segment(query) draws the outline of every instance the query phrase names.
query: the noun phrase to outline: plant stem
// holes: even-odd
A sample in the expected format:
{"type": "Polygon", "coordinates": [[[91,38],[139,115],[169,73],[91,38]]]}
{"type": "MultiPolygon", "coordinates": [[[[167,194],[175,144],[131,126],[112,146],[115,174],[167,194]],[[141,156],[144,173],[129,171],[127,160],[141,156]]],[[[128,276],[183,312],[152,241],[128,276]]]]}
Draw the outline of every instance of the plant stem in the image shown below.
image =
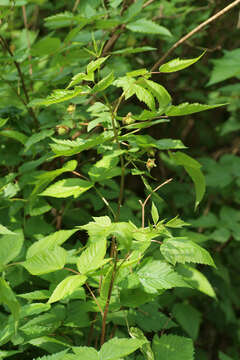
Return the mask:
{"type": "Polygon", "coordinates": [[[240,0],[236,0],[215,14],[205,21],[203,22],[179,40],[159,59],[154,65],[151,70],[151,72],[157,69],[164,61],[175,49],[186,41],[195,34],[202,30],[204,27],[217,19],[224,14],[229,11],[236,6],[240,4],[240,0]]]}
{"type": "MultiPolygon", "coordinates": [[[[21,81],[22,87],[26,100],[27,103],[29,103],[29,97],[27,89],[25,83],[23,74],[21,70],[20,65],[16,60],[13,60],[14,63],[21,81]]],[[[12,58],[14,59],[14,55],[8,44],[2,36],[0,34],[0,43],[3,49],[7,51],[11,57],[12,58]]],[[[39,126],[37,118],[34,112],[33,108],[29,107],[29,112],[31,115],[34,121],[36,129],[38,129],[39,126]]]]}
{"type": "Polygon", "coordinates": [[[141,205],[142,209],[142,228],[144,228],[145,224],[144,225],[145,219],[145,207],[148,201],[154,192],[155,192],[165,185],[169,183],[174,179],[171,178],[167,180],[161,184],[156,187],[147,197],[143,203],[140,199],[139,201],[141,205]]]}

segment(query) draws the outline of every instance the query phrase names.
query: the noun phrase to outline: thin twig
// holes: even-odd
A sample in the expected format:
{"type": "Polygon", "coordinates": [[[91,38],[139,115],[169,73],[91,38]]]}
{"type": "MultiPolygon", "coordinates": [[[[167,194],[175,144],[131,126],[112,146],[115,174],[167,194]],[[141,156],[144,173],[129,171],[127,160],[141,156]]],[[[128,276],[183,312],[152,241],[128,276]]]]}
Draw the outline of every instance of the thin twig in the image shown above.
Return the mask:
{"type": "MultiPolygon", "coordinates": [[[[89,286],[88,283],[85,282],[85,284],[91,295],[96,303],[96,304],[98,307],[102,316],[104,315],[103,311],[96,297],[89,286]]],[[[77,271],[76,270],[66,267],[64,267],[64,269],[74,273],[78,275],[82,275],[77,271]]]]}
{"type": "Polygon", "coordinates": [[[240,0],[236,0],[215,14],[205,21],[203,22],[179,40],[159,59],[154,65],[151,70],[152,71],[153,71],[158,68],[173,51],[182,44],[195,34],[202,30],[204,27],[217,19],[224,14],[229,11],[236,6],[240,4],[240,0]]]}
{"type": "Polygon", "coordinates": [[[156,187],[147,197],[143,203],[140,199],[139,202],[141,204],[142,212],[142,228],[144,228],[145,212],[145,207],[148,201],[154,192],[155,192],[165,185],[169,183],[174,179],[171,178],[167,180],[161,184],[156,187]]]}
{"type": "Polygon", "coordinates": [[[149,0],[145,3],[144,3],[142,7],[143,9],[148,6],[156,0],[149,0]]]}
{"type": "Polygon", "coordinates": [[[72,10],[73,14],[75,12],[80,2],[80,0],[76,0],[74,6],[72,10]]]}

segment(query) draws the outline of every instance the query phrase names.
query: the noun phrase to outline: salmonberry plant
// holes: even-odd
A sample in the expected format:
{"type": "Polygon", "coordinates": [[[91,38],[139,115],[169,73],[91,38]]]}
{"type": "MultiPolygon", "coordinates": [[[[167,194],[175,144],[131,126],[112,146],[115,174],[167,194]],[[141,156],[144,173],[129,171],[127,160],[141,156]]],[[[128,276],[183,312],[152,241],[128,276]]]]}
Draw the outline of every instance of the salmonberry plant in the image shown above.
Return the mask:
{"type": "Polygon", "coordinates": [[[168,90],[160,84],[162,77],[185,69],[202,59],[203,54],[193,59],[173,59],[161,65],[158,71],[151,72],[152,63],[140,68],[146,53],[154,49],[147,46],[130,46],[114,50],[106,47],[106,31],[116,26],[114,34],[141,33],[170,37],[171,31],[147,18],[139,16],[141,9],[145,9],[143,0],[130,4],[116,0],[107,5],[98,1],[77,5],[72,12],[63,12],[46,18],[44,23],[49,32],[38,41],[37,32],[26,28],[18,31],[18,37],[10,41],[9,32],[21,10],[26,15],[26,4],[30,3],[28,11],[34,17],[34,5],[27,1],[6,2],[2,15],[8,20],[1,25],[0,40],[2,48],[1,59],[5,71],[1,73],[3,100],[1,108],[1,193],[2,199],[0,237],[0,317],[2,324],[0,331],[0,358],[11,357],[44,360],[119,360],[123,359],[194,360],[194,345],[201,321],[201,313],[187,302],[174,304],[171,315],[164,306],[171,301],[171,289],[184,288],[202,293],[215,299],[215,293],[207,278],[198,268],[198,263],[215,267],[211,254],[198,242],[187,236],[181,236],[180,231],[189,224],[177,217],[169,218],[161,217],[162,189],[171,185],[172,178],[157,177],[160,154],[173,170],[181,166],[192,180],[195,190],[195,210],[204,196],[205,182],[200,163],[186,153],[187,148],[180,139],[154,137],[155,130],[168,125],[171,119],[215,108],[221,106],[186,102],[175,106],[168,90]],[[122,55],[140,54],[136,70],[131,70],[122,55]],[[138,194],[132,191],[140,183],[145,190],[138,194]]]}

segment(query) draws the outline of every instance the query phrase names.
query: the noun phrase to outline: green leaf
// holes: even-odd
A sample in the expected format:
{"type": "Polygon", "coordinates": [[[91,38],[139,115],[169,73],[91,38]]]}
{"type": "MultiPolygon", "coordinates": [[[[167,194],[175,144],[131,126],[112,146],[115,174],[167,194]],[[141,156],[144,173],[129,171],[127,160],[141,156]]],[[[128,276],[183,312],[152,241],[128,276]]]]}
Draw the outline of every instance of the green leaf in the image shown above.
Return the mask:
{"type": "Polygon", "coordinates": [[[126,28],[134,32],[137,32],[151,34],[157,34],[159,35],[171,37],[172,35],[170,31],[165,27],[161,26],[154,22],[153,21],[142,18],[142,19],[137,20],[128,24],[127,24],[126,28]]]}
{"type": "Polygon", "coordinates": [[[145,68],[141,68],[143,69],[134,70],[136,71],[127,72],[127,76],[131,77],[135,77],[142,76],[148,74],[148,70],[145,68]]]}
{"type": "Polygon", "coordinates": [[[99,360],[99,358],[97,350],[91,347],[83,346],[79,346],[81,347],[73,347],[73,350],[75,354],[77,354],[79,359],[90,360],[99,360]]]}
{"type": "Polygon", "coordinates": [[[15,235],[17,234],[13,232],[8,229],[4,226],[0,224],[0,235],[15,235]]]}
{"type": "Polygon", "coordinates": [[[141,268],[137,273],[142,284],[146,292],[151,293],[157,293],[161,289],[169,289],[175,287],[184,287],[188,285],[186,283],[179,274],[176,273],[170,265],[163,261],[150,259],[145,265],[144,264],[141,268]]]}
{"type": "Polygon", "coordinates": [[[61,46],[61,42],[59,38],[53,37],[47,37],[43,38],[33,45],[31,49],[31,54],[34,56],[42,56],[49,55],[55,53],[59,50],[61,46]]]}
{"type": "Polygon", "coordinates": [[[184,69],[190,66],[199,60],[205,53],[204,51],[199,57],[191,59],[183,59],[177,58],[170,61],[160,66],[159,71],[165,73],[169,73],[179,71],[184,69]]]}
{"type": "Polygon", "coordinates": [[[87,278],[86,276],[82,275],[74,275],[66,278],[57,285],[59,286],[56,287],[48,301],[49,304],[60,300],[66,296],[70,295],[78,288],[84,284],[87,278]]]}
{"type": "Polygon", "coordinates": [[[124,54],[122,55],[129,54],[140,53],[149,51],[153,51],[157,49],[156,48],[147,46],[142,46],[144,47],[139,47],[133,48],[135,47],[130,47],[118,50],[112,51],[111,54],[124,54]]]}
{"type": "Polygon", "coordinates": [[[141,346],[140,349],[140,350],[144,356],[145,359],[148,360],[154,360],[154,355],[149,342],[142,331],[139,329],[135,327],[131,327],[129,332],[131,337],[141,340],[145,341],[146,343],[141,346]]]}
{"type": "Polygon", "coordinates": [[[156,148],[160,150],[178,149],[182,149],[186,148],[184,144],[180,140],[170,139],[163,139],[157,140],[148,135],[133,135],[131,134],[126,136],[127,140],[134,145],[136,145],[141,148],[152,148],[152,147],[156,148]]]}
{"type": "Polygon", "coordinates": [[[27,251],[26,258],[28,258],[32,257],[42,251],[45,250],[53,248],[53,247],[62,245],[67,239],[75,233],[79,229],[75,229],[71,230],[60,230],[43,238],[38,241],[34,242],[28,249],[27,251]]]}
{"type": "Polygon", "coordinates": [[[92,92],[92,93],[96,93],[104,90],[107,88],[113,83],[114,79],[114,75],[111,71],[111,73],[106,76],[106,77],[101,80],[93,87],[92,92]]]}
{"type": "Polygon", "coordinates": [[[216,295],[214,290],[208,280],[201,272],[189,265],[178,264],[176,268],[176,270],[192,288],[194,288],[203,293],[211,297],[216,299],[216,295]]]}
{"type": "Polygon", "coordinates": [[[210,77],[210,79],[207,85],[208,86],[215,84],[233,77],[239,77],[240,73],[239,63],[240,49],[238,48],[233,50],[229,51],[224,50],[224,56],[218,59],[213,60],[214,67],[210,77]]]}
{"type": "Polygon", "coordinates": [[[93,61],[90,62],[87,66],[87,73],[90,74],[88,73],[92,73],[96,70],[99,69],[102,64],[107,60],[109,56],[105,56],[107,57],[98,58],[97,60],[93,61]]]}
{"type": "Polygon", "coordinates": [[[2,130],[1,132],[0,130],[0,135],[13,139],[17,141],[18,141],[24,145],[25,145],[26,142],[28,138],[27,137],[27,136],[22,133],[19,132],[15,130],[2,130]]]}
{"type": "Polygon", "coordinates": [[[62,360],[66,359],[67,354],[66,354],[68,350],[65,350],[51,355],[47,355],[42,357],[35,358],[32,360],[62,360]]]}
{"type": "Polygon", "coordinates": [[[187,223],[186,223],[177,216],[176,217],[168,221],[165,225],[166,226],[172,228],[182,228],[184,226],[188,226],[191,224],[187,223]]]}
{"type": "Polygon", "coordinates": [[[47,290],[37,290],[27,293],[17,294],[17,296],[23,298],[27,300],[45,300],[49,298],[50,296],[50,292],[47,290]]]}
{"type": "Polygon", "coordinates": [[[75,198],[79,197],[80,195],[90,189],[93,185],[92,183],[84,180],[71,178],[67,179],[61,180],[48,187],[48,188],[38,195],[41,196],[48,196],[58,198],[64,198],[72,196],[75,198]]]}
{"type": "Polygon", "coordinates": [[[235,360],[233,358],[228,355],[227,355],[224,353],[220,351],[219,352],[219,360],[235,360]]]}
{"type": "Polygon", "coordinates": [[[201,167],[200,163],[199,163],[194,159],[187,155],[181,152],[177,152],[169,154],[171,157],[177,165],[179,165],[183,166],[186,171],[193,181],[195,186],[196,197],[195,204],[195,209],[196,209],[203,197],[206,189],[205,178],[200,169],[201,167]]]}
{"type": "Polygon", "coordinates": [[[52,140],[56,143],[50,145],[53,152],[58,156],[70,156],[81,153],[82,151],[91,149],[92,148],[101,144],[103,144],[107,141],[111,140],[113,138],[113,134],[107,131],[102,134],[98,135],[92,135],[90,139],[84,139],[78,138],[78,139],[74,141],[68,140],[60,140],[54,139],[52,140]]]}
{"type": "Polygon", "coordinates": [[[59,270],[63,268],[66,262],[66,251],[62,248],[60,246],[56,246],[52,249],[50,249],[44,250],[33,256],[29,258],[24,262],[21,264],[33,275],[40,275],[45,274],[59,270]]]}
{"type": "Polygon", "coordinates": [[[0,278],[0,304],[2,304],[7,305],[11,312],[15,321],[15,327],[16,327],[19,316],[20,306],[18,302],[14,293],[6,281],[1,277],[0,278]]]}
{"type": "Polygon", "coordinates": [[[187,338],[174,335],[163,335],[159,338],[156,334],[153,340],[153,351],[155,355],[155,359],[158,360],[194,360],[194,349],[192,340],[187,338]]]}
{"type": "Polygon", "coordinates": [[[97,242],[101,240],[105,240],[109,234],[112,228],[112,226],[111,219],[107,216],[103,216],[101,217],[94,217],[94,222],[90,222],[84,226],[80,226],[79,228],[87,231],[91,242],[97,242]]]}
{"type": "Polygon", "coordinates": [[[119,163],[119,157],[125,152],[121,150],[117,150],[112,153],[113,154],[106,155],[100,160],[91,167],[90,168],[88,172],[90,179],[94,182],[99,182],[112,178],[121,174],[121,168],[117,167],[118,161],[119,163]]]}
{"type": "Polygon", "coordinates": [[[91,76],[89,79],[89,76],[87,74],[83,73],[79,73],[74,76],[73,76],[71,81],[67,87],[66,89],[68,89],[80,83],[84,80],[89,81],[91,81],[91,76]]]}
{"type": "Polygon", "coordinates": [[[185,238],[169,238],[171,239],[166,239],[160,247],[161,252],[165,259],[174,265],[178,262],[183,263],[190,262],[209,265],[216,267],[211,256],[208,251],[192,241],[185,238]]]}
{"type": "Polygon", "coordinates": [[[120,250],[122,247],[128,251],[130,248],[132,243],[133,237],[135,230],[130,223],[124,222],[120,222],[118,223],[113,223],[111,228],[110,233],[115,236],[117,240],[120,244],[120,250]]]}
{"type": "Polygon", "coordinates": [[[154,98],[150,92],[143,87],[139,85],[136,84],[129,90],[134,91],[134,92],[139,100],[140,101],[144,102],[153,112],[155,109],[155,103],[154,98]]]}
{"type": "Polygon", "coordinates": [[[24,237],[21,229],[12,234],[5,235],[1,237],[0,238],[0,271],[4,270],[4,266],[16,258],[20,252],[23,245],[24,239],[24,237]]]}
{"type": "Polygon", "coordinates": [[[78,271],[82,274],[86,274],[92,271],[97,269],[101,266],[106,253],[106,240],[100,240],[91,244],[90,244],[86,250],[82,252],[77,262],[78,271]]]}
{"type": "Polygon", "coordinates": [[[29,137],[25,144],[25,152],[29,150],[31,146],[39,142],[44,139],[53,135],[54,134],[54,130],[50,129],[51,130],[42,130],[41,132],[33,134],[31,137],[29,137]]]}
{"type": "Polygon", "coordinates": [[[0,129],[2,127],[8,122],[9,118],[1,118],[0,116],[0,129]]]}
{"type": "Polygon", "coordinates": [[[65,172],[71,172],[75,170],[77,166],[77,161],[75,160],[70,160],[63,165],[62,168],[50,171],[47,171],[38,176],[37,177],[36,185],[33,191],[32,192],[31,196],[33,196],[40,192],[41,191],[52,181],[58,176],[65,172]]]}
{"type": "Polygon", "coordinates": [[[147,79],[143,78],[142,80],[141,78],[141,84],[142,82],[143,86],[147,87],[148,89],[152,94],[158,101],[160,107],[163,108],[167,106],[171,103],[171,96],[165,88],[161,85],[157,83],[147,79]]]}
{"type": "Polygon", "coordinates": [[[74,14],[68,11],[64,11],[66,12],[59,13],[48,17],[44,19],[45,23],[46,24],[44,25],[50,29],[57,29],[66,27],[70,27],[74,25],[75,21],[74,20],[74,14]]]}
{"type": "Polygon", "coordinates": [[[34,106],[32,107],[41,106],[48,106],[66,101],[70,100],[78,96],[83,96],[88,95],[91,89],[87,86],[78,86],[73,89],[75,90],[58,89],[54,90],[52,94],[50,95],[45,99],[36,99],[32,101],[27,105],[30,106],[34,106]]]}
{"type": "Polygon", "coordinates": [[[153,201],[152,203],[152,207],[151,212],[152,218],[154,222],[155,226],[156,225],[159,219],[159,216],[158,211],[155,204],[154,203],[153,201]]]}
{"type": "Polygon", "coordinates": [[[121,338],[114,338],[110,340],[103,344],[99,352],[99,360],[119,360],[119,359],[128,355],[134,352],[146,342],[146,340],[133,339],[121,338]]]}
{"type": "Polygon", "coordinates": [[[197,103],[194,103],[190,104],[186,102],[187,103],[183,103],[177,106],[172,105],[167,108],[166,112],[165,112],[167,116],[180,116],[187,115],[200,112],[211,109],[217,108],[223,106],[227,105],[226,104],[208,105],[201,104],[197,103]]]}
{"type": "Polygon", "coordinates": [[[188,304],[182,304],[178,303],[173,306],[172,312],[177,321],[191,338],[195,341],[197,340],[199,332],[199,330],[201,322],[201,313],[192,306],[188,304]]]}

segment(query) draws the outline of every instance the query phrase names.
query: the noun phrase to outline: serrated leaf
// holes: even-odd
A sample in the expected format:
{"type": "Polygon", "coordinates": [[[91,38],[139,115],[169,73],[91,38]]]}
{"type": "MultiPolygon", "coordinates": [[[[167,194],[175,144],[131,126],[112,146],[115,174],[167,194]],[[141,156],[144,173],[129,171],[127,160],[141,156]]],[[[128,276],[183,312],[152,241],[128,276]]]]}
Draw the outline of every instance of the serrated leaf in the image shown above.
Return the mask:
{"type": "Polygon", "coordinates": [[[0,235],[15,235],[17,234],[13,232],[8,229],[4,226],[0,224],[0,235]]]}
{"type": "Polygon", "coordinates": [[[63,360],[65,359],[65,355],[67,355],[68,350],[65,350],[51,355],[47,355],[42,357],[35,358],[32,360],[63,360]]]}
{"type": "Polygon", "coordinates": [[[183,59],[177,58],[170,61],[160,66],[159,71],[165,73],[169,73],[178,71],[186,68],[190,66],[199,60],[205,53],[204,51],[199,57],[191,59],[183,59]]]}
{"type": "Polygon", "coordinates": [[[54,248],[49,250],[50,249],[44,250],[42,251],[32,257],[29,258],[24,262],[21,264],[33,275],[40,275],[45,274],[59,270],[63,268],[66,262],[66,251],[62,248],[59,246],[55,246],[54,248]]]}
{"type": "Polygon", "coordinates": [[[114,80],[114,75],[112,71],[111,73],[106,76],[106,77],[101,80],[93,87],[92,92],[92,93],[96,93],[104,90],[110,86],[113,82],[114,80]]]}
{"type": "Polygon", "coordinates": [[[20,252],[24,241],[24,238],[22,230],[16,231],[17,232],[11,234],[5,235],[0,237],[0,271],[2,271],[5,265],[9,263],[11,261],[15,259],[20,252]]]}
{"type": "Polygon", "coordinates": [[[23,144],[24,146],[28,139],[28,137],[22,133],[19,132],[15,130],[2,130],[1,132],[0,130],[0,135],[13,139],[23,144]]]}
{"type": "Polygon", "coordinates": [[[184,226],[188,226],[191,224],[187,223],[186,223],[177,216],[176,217],[168,221],[165,225],[166,226],[172,228],[182,228],[184,226]]]}
{"type": "Polygon", "coordinates": [[[179,165],[183,166],[185,170],[191,178],[194,183],[196,195],[195,205],[195,209],[196,209],[203,197],[205,192],[206,187],[205,178],[201,170],[201,164],[199,163],[194,159],[184,153],[180,152],[176,152],[170,154],[171,157],[177,165],[179,165]]]}
{"type": "Polygon", "coordinates": [[[174,335],[163,335],[159,338],[156,334],[153,340],[153,351],[155,355],[155,359],[158,360],[194,360],[194,349],[192,340],[187,338],[174,335]]]}
{"type": "Polygon", "coordinates": [[[126,25],[127,29],[132,30],[130,31],[137,32],[151,34],[157,34],[159,35],[171,37],[172,35],[170,31],[165,27],[161,26],[154,22],[153,21],[142,18],[142,19],[137,20],[126,25]]]}
{"type": "Polygon", "coordinates": [[[88,75],[87,75],[84,73],[79,73],[74,76],[73,76],[71,81],[67,87],[66,89],[68,89],[80,83],[84,80],[92,80],[90,79],[89,79],[88,75]]]}
{"type": "Polygon", "coordinates": [[[106,155],[100,160],[92,166],[90,168],[88,172],[90,179],[94,182],[98,182],[118,176],[121,174],[121,168],[117,167],[118,161],[119,163],[119,157],[125,152],[121,150],[117,150],[112,153],[113,154],[106,155]]]}
{"type": "Polygon", "coordinates": [[[77,261],[77,263],[78,271],[82,274],[86,274],[94,270],[98,269],[101,265],[106,253],[106,244],[107,246],[106,240],[99,240],[99,241],[89,245],[87,249],[84,251],[82,253],[77,261]]]}
{"type": "Polygon", "coordinates": [[[16,328],[19,317],[20,306],[18,302],[14,293],[8,284],[4,279],[5,278],[0,277],[0,304],[2,304],[7,305],[11,312],[15,321],[15,328],[16,328]]]}
{"type": "Polygon", "coordinates": [[[64,179],[57,182],[50,186],[45,190],[41,193],[40,192],[39,196],[48,196],[58,198],[64,198],[72,196],[75,198],[79,197],[80,195],[90,189],[93,185],[92,183],[84,180],[78,179],[68,178],[70,179],[64,179]]]}
{"type": "Polygon", "coordinates": [[[170,104],[171,102],[171,96],[165,88],[161,85],[157,83],[150,80],[146,79],[143,78],[141,81],[143,84],[144,87],[145,85],[148,89],[158,101],[160,107],[163,108],[170,104]]]}
{"type": "Polygon", "coordinates": [[[45,99],[36,99],[32,101],[27,105],[30,106],[35,106],[33,107],[40,106],[48,106],[59,103],[67,101],[72,99],[75,97],[79,96],[83,96],[88,95],[91,89],[87,86],[77,86],[72,90],[62,89],[58,89],[54,90],[52,94],[50,95],[45,99]]]}
{"type": "Polygon", "coordinates": [[[140,69],[129,72],[127,72],[127,76],[132,77],[136,77],[146,75],[148,72],[149,71],[145,68],[141,69],[140,69]]]}
{"type": "Polygon", "coordinates": [[[135,47],[137,48],[130,47],[118,50],[112,51],[111,54],[130,54],[137,53],[141,52],[140,53],[149,51],[153,51],[157,49],[152,47],[146,46],[142,46],[144,47],[135,47]]]}
{"type": "Polygon", "coordinates": [[[54,130],[50,129],[51,130],[43,130],[38,133],[33,134],[33,135],[28,138],[25,144],[25,152],[29,150],[31,146],[43,140],[48,137],[52,136],[54,134],[54,130]]]}
{"type": "Polygon", "coordinates": [[[203,293],[211,297],[216,299],[216,295],[211,285],[208,280],[201,272],[189,265],[178,264],[176,268],[176,270],[192,288],[194,288],[203,293]]]}
{"type": "Polygon", "coordinates": [[[35,242],[29,247],[27,251],[26,258],[29,258],[35,255],[44,250],[50,249],[56,246],[60,246],[61,245],[71,236],[79,229],[74,229],[72,230],[60,230],[49,235],[40,240],[35,242]]]}
{"type": "Polygon", "coordinates": [[[196,263],[210,265],[216,267],[211,256],[207,250],[201,247],[197,244],[185,238],[169,238],[171,239],[166,239],[160,247],[160,250],[165,259],[174,265],[178,262],[183,263],[187,263],[191,262],[196,263]]]}
{"type": "Polygon", "coordinates": [[[99,69],[102,64],[107,60],[109,56],[105,56],[107,57],[98,58],[97,60],[93,61],[90,62],[87,66],[87,73],[90,74],[88,73],[92,73],[96,70],[99,69]]]}
{"type": "Polygon", "coordinates": [[[139,329],[135,327],[131,327],[129,332],[131,337],[141,340],[144,340],[146,343],[141,346],[140,349],[140,350],[143,354],[145,359],[148,360],[154,360],[154,355],[149,342],[142,331],[139,329]]]}
{"type": "Polygon", "coordinates": [[[185,282],[182,277],[177,274],[170,265],[163,261],[151,259],[137,272],[139,279],[143,286],[146,292],[151,293],[157,293],[161,289],[169,289],[175,287],[183,287],[188,285],[185,282]]]}
{"type": "Polygon", "coordinates": [[[132,89],[129,90],[134,92],[139,100],[140,101],[144,102],[153,112],[155,109],[155,103],[154,98],[150,92],[148,91],[143,87],[139,85],[135,84],[132,89]]]}
{"type": "Polygon", "coordinates": [[[97,350],[91,347],[83,346],[79,346],[81,347],[73,347],[73,350],[75,354],[77,354],[79,359],[90,360],[99,360],[99,358],[97,350]]]}
{"type": "Polygon", "coordinates": [[[154,222],[154,224],[158,224],[157,223],[159,219],[159,216],[158,211],[155,204],[154,203],[153,201],[152,203],[152,207],[151,212],[152,218],[154,222]]]}
{"type": "Polygon", "coordinates": [[[113,134],[107,131],[99,135],[92,135],[90,139],[82,139],[80,138],[74,141],[68,140],[60,140],[54,139],[52,140],[56,143],[54,144],[50,144],[52,150],[56,155],[57,156],[70,156],[81,153],[82,151],[91,149],[100,144],[104,144],[105,142],[110,140],[113,138],[113,134]]]}
{"type": "Polygon", "coordinates": [[[157,140],[152,137],[148,135],[133,135],[131,134],[126,136],[127,140],[135,145],[135,144],[141,148],[152,148],[152,147],[156,148],[160,150],[178,149],[182,149],[186,148],[184,144],[183,144],[181,140],[169,139],[163,139],[157,140]]]}
{"type": "Polygon", "coordinates": [[[227,105],[225,104],[209,105],[200,104],[198,103],[194,103],[190,104],[186,102],[176,106],[173,105],[169,106],[165,112],[167,116],[180,116],[187,115],[204,111],[216,108],[223,106],[227,105]]]}
{"type": "Polygon", "coordinates": [[[37,290],[27,293],[17,294],[17,297],[19,297],[23,298],[27,300],[45,300],[49,298],[50,296],[50,292],[47,290],[37,290]]]}
{"type": "Polygon", "coordinates": [[[57,285],[59,286],[56,287],[48,301],[49,304],[60,300],[66,296],[70,295],[78,288],[84,284],[87,278],[86,276],[80,275],[74,275],[66,278],[57,285]]]}
{"type": "Polygon", "coordinates": [[[66,11],[61,13],[60,13],[47,17],[44,19],[45,23],[46,24],[44,25],[50,29],[56,29],[73,26],[75,23],[75,19],[73,13],[69,12],[70,11],[66,11]]]}
{"type": "Polygon", "coordinates": [[[114,338],[110,340],[103,344],[99,352],[99,360],[119,360],[119,359],[128,355],[134,352],[146,342],[146,340],[132,339],[116,338],[114,338]]]}
{"type": "Polygon", "coordinates": [[[39,303],[33,303],[21,307],[20,312],[20,318],[23,318],[28,317],[33,315],[37,315],[39,314],[47,311],[50,310],[51,306],[49,304],[39,303]]]}
{"type": "Polygon", "coordinates": [[[201,313],[192,306],[188,304],[183,304],[178,303],[173,306],[172,312],[177,321],[191,338],[195,341],[197,340],[199,332],[199,328],[201,323],[201,313]]]}

